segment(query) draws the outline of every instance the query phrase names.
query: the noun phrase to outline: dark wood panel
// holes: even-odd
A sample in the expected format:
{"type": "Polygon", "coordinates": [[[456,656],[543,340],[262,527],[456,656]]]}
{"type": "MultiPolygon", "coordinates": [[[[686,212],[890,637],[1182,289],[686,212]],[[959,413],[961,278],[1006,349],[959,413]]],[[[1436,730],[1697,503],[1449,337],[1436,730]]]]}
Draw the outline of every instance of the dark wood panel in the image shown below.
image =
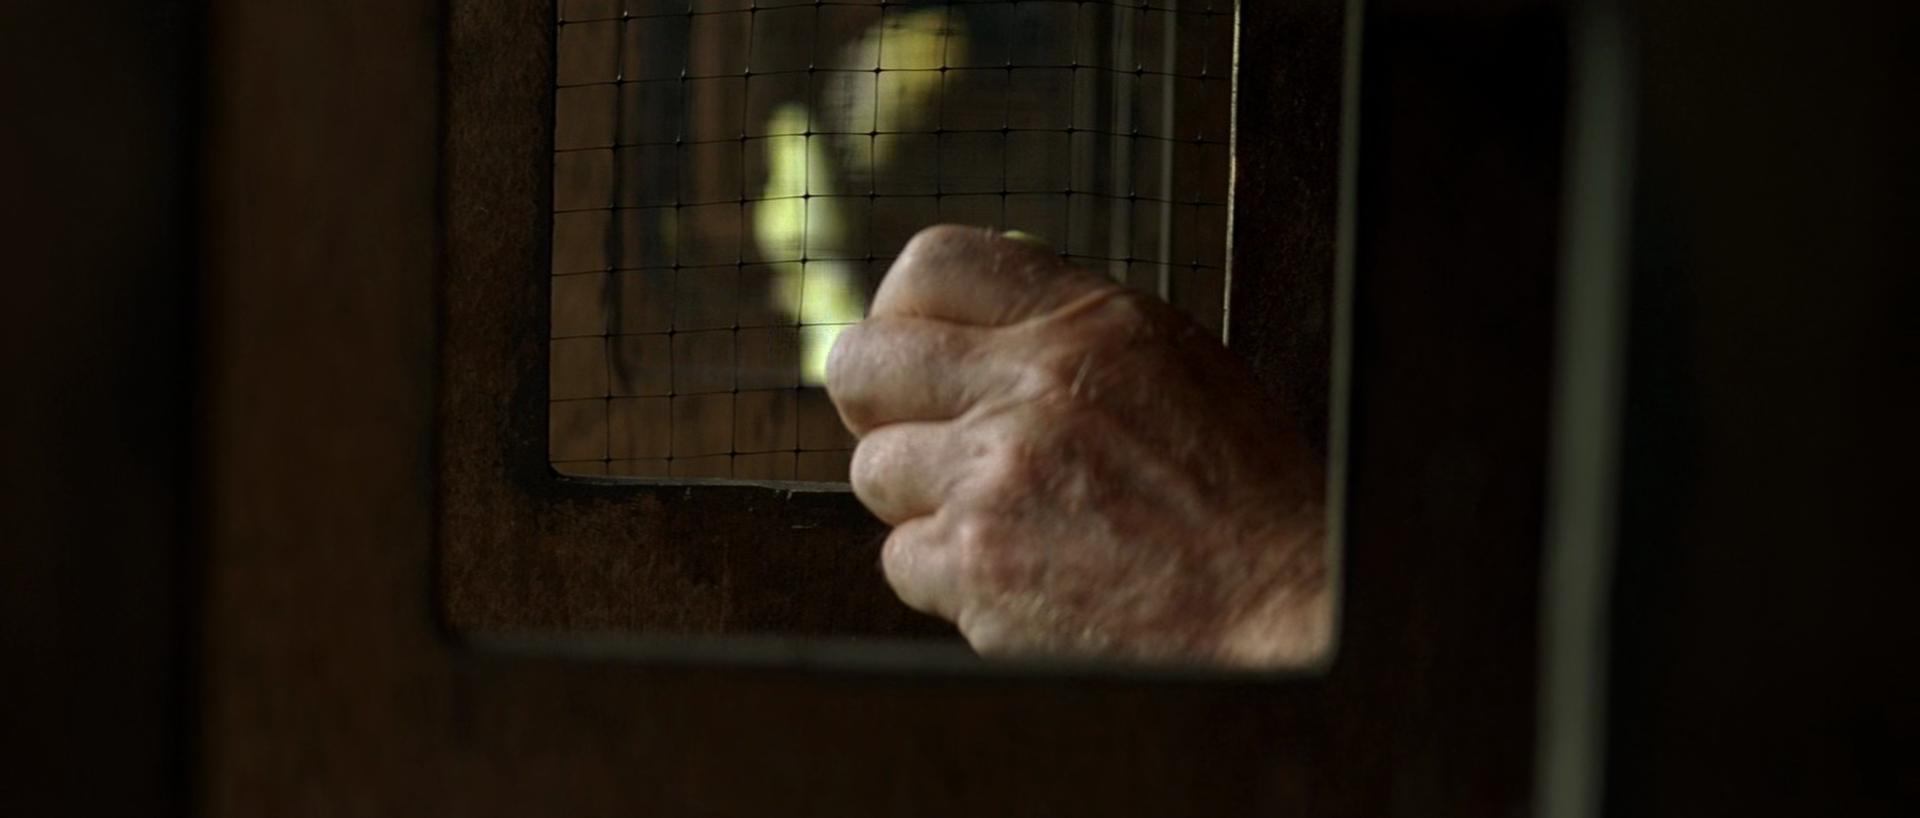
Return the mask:
{"type": "Polygon", "coordinates": [[[1905,815],[1920,801],[1920,700],[1911,584],[1920,567],[1913,544],[1912,469],[1920,448],[1913,412],[1915,268],[1914,191],[1920,188],[1911,100],[1920,98],[1912,43],[1920,28],[1920,9],[1901,3],[1692,3],[1639,3],[1629,22],[1640,68],[1629,350],[1618,573],[1616,587],[1607,811],[1619,815],[1905,815]]]}
{"type": "Polygon", "coordinates": [[[194,137],[198,95],[199,9],[195,2],[108,2],[83,4],[14,4],[0,29],[0,275],[0,607],[0,745],[10,748],[0,766],[0,815],[172,815],[186,812],[192,601],[185,514],[191,457],[191,286],[194,239],[194,137]]]}

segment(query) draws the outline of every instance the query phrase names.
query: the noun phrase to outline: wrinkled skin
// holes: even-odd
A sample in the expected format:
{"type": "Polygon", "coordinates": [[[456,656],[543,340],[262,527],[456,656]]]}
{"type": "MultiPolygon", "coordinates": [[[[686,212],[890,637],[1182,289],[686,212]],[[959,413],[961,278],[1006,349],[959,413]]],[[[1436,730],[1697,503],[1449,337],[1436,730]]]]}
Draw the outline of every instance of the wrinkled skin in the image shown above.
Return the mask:
{"type": "Polygon", "coordinates": [[[827,389],[859,441],[852,463],[853,491],[879,518],[895,526],[881,553],[885,576],[906,605],[949,619],[980,653],[1090,655],[1272,667],[1311,662],[1328,643],[1331,618],[1323,540],[1322,471],[1287,414],[1264,400],[1246,370],[1216,339],[1170,306],[1067,264],[1037,245],[976,228],[935,227],[914,238],[883,282],[867,320],[842,335],[829,361],[827,389]]]}

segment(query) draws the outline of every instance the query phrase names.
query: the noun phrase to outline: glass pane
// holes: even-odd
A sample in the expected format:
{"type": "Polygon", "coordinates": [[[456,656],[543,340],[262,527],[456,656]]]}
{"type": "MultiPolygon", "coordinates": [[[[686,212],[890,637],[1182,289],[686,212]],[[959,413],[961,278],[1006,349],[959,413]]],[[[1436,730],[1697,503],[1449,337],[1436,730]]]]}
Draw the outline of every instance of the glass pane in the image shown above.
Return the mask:
{"type": "Polygon", "coordinates": [[[917,229],[946,221],[1021,230],[1042,238],[1075,262],[1166,299],[1217,331],[1224,318],[1232,13],[1229,2],[1110,3],[1063,0],[872,3],[562,0],[556,46],[550,461],[563,474],[844,482],[852,443],[822,389],[826,356],[841,328],[859,320],[893,257],[917,229]]]}

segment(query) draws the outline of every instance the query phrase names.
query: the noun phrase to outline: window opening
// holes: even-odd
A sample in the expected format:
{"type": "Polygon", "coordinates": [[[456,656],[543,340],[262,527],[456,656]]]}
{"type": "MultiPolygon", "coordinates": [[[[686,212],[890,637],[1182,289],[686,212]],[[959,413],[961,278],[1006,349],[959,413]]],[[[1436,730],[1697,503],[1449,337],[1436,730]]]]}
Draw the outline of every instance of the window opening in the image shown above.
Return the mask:
{"type": "Polygon", "coordinates": [[[549,431],[549,461],[562,474],[844,482],[853,444],[821,387],[827,352],[842,328],[861,319],[874,290],[906,240],[921,227],[948,222],[1021,230],[1046,240],[1068,259],[1166,299],[1218,332],[1224,320],[1234,14],[1231,0],[896,2],[838,0],[559,0],[556,38],[549,431]]]}

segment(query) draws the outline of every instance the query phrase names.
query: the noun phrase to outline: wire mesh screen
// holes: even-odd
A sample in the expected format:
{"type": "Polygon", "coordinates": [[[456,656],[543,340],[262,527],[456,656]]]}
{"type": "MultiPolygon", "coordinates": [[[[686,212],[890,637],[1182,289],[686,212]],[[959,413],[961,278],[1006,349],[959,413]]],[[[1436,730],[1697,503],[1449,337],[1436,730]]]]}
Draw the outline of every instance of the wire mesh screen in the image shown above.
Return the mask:
{"type": "Polygon", "coordinates": [[[1069,259],[1167,299],[1215,330],[1223,323],[1234,16],[1231,0],[988,0],[981,2],[883,2],[877,0],[559,0],[553,186],[550,461],[560,473],[844,482],[853,442],[821,388],[827,353],[841,328],[861,319],[879,280],[911,234],[937,222],[1019,229],[1046,240],[1069,259]]]}

